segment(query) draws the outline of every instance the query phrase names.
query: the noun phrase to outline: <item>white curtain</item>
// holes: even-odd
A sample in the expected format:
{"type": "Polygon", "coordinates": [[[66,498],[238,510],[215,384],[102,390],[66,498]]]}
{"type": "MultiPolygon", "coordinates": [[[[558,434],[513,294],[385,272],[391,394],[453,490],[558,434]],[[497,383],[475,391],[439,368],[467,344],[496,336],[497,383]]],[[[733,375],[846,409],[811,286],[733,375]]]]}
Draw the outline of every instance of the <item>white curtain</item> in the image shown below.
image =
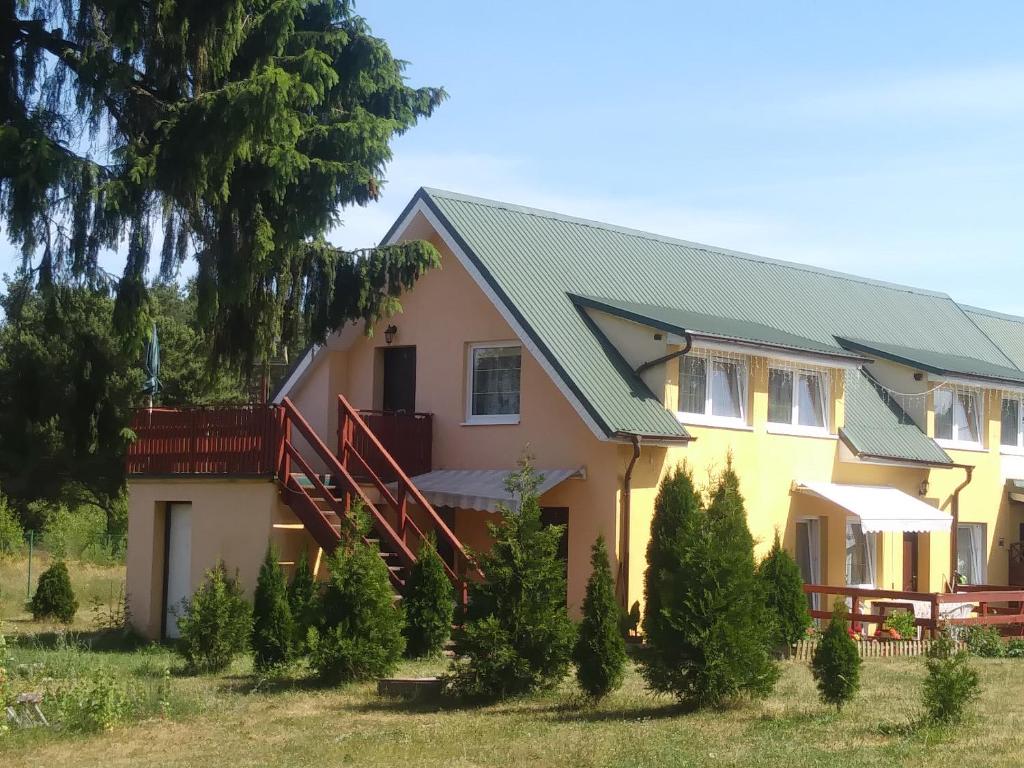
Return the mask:
{"type": "Polygon", "coordinates": [[[986,578],[985,571],[985,555],[986,547],[984,526],[978,525],[961,525],[958,530],[957,541],[958,567],[961,576],[965,578],[968,583],[975,584],[984,583],[986,578]]]}
{"type": "Polygon", "coordinates": [[[819,372],[816,377],[816,381],[818,392],[818,403],[820,411],[819,416],[819,425],[827,429],[828,423],[827,414],[828,404],[830,403],[829,382],[829,375],[823,372],[819,372]]]}
{"type": "Polygon", "coordinates": [[[875,560],[875,555],[876,543],[878,535],[877,533],[864,534],[865,561],[866,567],[866,582],[874,586],[876,581],[875,560]]]}
{"type": "MultiPolygon", "coordinates": [[[[807,544],[809,559],[809,568],[812,583],[821,584],[821,560],[820,523],[819,519],[810,519],[806,521],[807,544]]],[[[812,596],[812,603],[814,610],[821,610],[822,595],[817,593],[812,596]]]]}
{"type": "Polygon", "coordinates": [[[748,378],[746,365],[742,362],[737,362],[735,369],[738,381],[739,415],[742,419],[746,417],[746,409],[748,394],[748,378]]]}

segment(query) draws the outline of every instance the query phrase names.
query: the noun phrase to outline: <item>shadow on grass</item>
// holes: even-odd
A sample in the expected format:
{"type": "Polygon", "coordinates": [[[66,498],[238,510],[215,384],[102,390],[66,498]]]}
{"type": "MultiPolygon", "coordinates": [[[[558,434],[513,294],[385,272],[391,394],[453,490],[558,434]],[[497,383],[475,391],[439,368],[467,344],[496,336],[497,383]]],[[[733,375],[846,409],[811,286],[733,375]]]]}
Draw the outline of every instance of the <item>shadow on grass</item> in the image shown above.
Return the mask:
{"type": "Polygon", "coordinates": [[[700,710],[694,704],[674,701],[655,702],[632,706],[609,706],[593,703],[584,697],[578,697],[543,708],[532,708],[535,712],[546,715],[559,722],[582,722],[597,723],[609,721],[647,721],[669,719],[689,715],[700,710]]]}
{"type": "MultiPolygon", "coordinates": [[[[53,651],[71,649],[77,649],[100,653],[129,653],[148,646],[150,642],[132,633],[116,630],[75,631],[48,630],[34,633],[27,632],[12,634],[8,639],[10,644],[15,647],[28,650],[53,651]]],[[[25,620],[26,625],[32,621],[25,620]]]]}

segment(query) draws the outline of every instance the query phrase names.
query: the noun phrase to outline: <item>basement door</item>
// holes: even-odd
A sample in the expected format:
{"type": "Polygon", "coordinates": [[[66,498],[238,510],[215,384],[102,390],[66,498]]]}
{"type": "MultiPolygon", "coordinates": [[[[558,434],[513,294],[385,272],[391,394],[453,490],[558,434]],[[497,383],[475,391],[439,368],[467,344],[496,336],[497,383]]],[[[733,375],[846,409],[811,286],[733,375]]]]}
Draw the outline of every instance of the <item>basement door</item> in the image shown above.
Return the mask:
{"type": "Polygon", "coordinates": [[[182,602],[190,597],[191,549],[191,503],[175,503],[167,503],[166,518],[165,592],[164,599],[165,612],[164,621],[164,634],[166,638],[175,639],[180,637],[178,619],[182,611],[182,602]]]}

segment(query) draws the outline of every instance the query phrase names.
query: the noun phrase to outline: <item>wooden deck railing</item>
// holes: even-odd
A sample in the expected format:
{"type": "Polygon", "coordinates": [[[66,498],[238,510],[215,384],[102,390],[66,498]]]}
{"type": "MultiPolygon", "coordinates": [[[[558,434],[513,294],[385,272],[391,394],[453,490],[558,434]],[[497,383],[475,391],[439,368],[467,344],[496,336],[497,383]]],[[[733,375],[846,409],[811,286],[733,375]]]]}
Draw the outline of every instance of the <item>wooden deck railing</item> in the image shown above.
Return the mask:
{"type": "MultiPolygon", "coordinates": [[[[428,413],[401,413],[378,410],[359,410],[358,413],[369,430],[407,476],[415,476],[432,470],[432,415],[428,413]]],[[[348,434],[354,449],[365,458],[376,475],[386,482],[392,482],[399,479],[392,469],[392,464],[366,436],[364,432],[354,428],[346,409],[339,406],[339,436],[343,442],[348,434]]],[[[354,471],[359,472],[361,468],[357,467],[354,471]]]]}
{"type": "Polygon", "coordinates": [[[928,593],[804,584],[804,593],[823,595],[822,607],[828,606],[830,610],[811,610],[813,618],[830,619],[832,614],[830,601],[837,597],[847,598],[849,605],[848,621],[853,625],[880,625],[884,623],[890,610],[901,608],[912,610],[917,605],[928,604],[928,617],[915,617],[915,624],[925,632],[933,636],[941,629],[948,627],[973,626],[997,626],[1005,633],[1024,634],[1024,589],[986,585],[965,586],[955,593],[928,593]]]}
{"type": "Polygon", "coordinates": [[[136,412],[130,425],[137,438],[127,448],[127,474],[132,475],[203,475],[270,476],[274,474],[281,435],[277,410],[271,406],[248,406],[212,407],[175,409],[143,409],[136,412]]]}

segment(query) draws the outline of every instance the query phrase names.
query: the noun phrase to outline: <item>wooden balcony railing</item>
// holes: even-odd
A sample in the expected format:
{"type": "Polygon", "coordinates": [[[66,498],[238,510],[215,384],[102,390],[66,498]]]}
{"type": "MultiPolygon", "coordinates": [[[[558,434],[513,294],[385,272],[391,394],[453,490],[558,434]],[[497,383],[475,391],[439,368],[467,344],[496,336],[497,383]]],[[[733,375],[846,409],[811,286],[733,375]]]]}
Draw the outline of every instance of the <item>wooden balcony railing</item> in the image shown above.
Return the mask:
{"type": "MultiPolygon", "coordinates": [[[[377,410],[359,410],[358,414],[368,429],[407,476],[415,476],[432,470],[432,415],[428,413],[401,413],[377,410]]],[[[365,458],[375,475],[386,482],[393,482],[398,479],[391,461],[368,437],[368,432],[354,428],[353,420],[343,407],[339,407],[339,445],[344,445],[347,435],[355,451],[365,458]]],[[[361,479],[367,479],[359,466],[351,469],[361,479]]],[[[339,455],[345,454],[339,449],[339,455]]]]}
{"type": "Polygon", "coordinates": [[[268,476],[274,475],[280,440],[280,419],[274,406],[248,406],[216,407],[177,409],[142,409],[135,413],[130,427],[138,438],[128,446],[126,459],[128,475],[201,475],[268,476]]]}

